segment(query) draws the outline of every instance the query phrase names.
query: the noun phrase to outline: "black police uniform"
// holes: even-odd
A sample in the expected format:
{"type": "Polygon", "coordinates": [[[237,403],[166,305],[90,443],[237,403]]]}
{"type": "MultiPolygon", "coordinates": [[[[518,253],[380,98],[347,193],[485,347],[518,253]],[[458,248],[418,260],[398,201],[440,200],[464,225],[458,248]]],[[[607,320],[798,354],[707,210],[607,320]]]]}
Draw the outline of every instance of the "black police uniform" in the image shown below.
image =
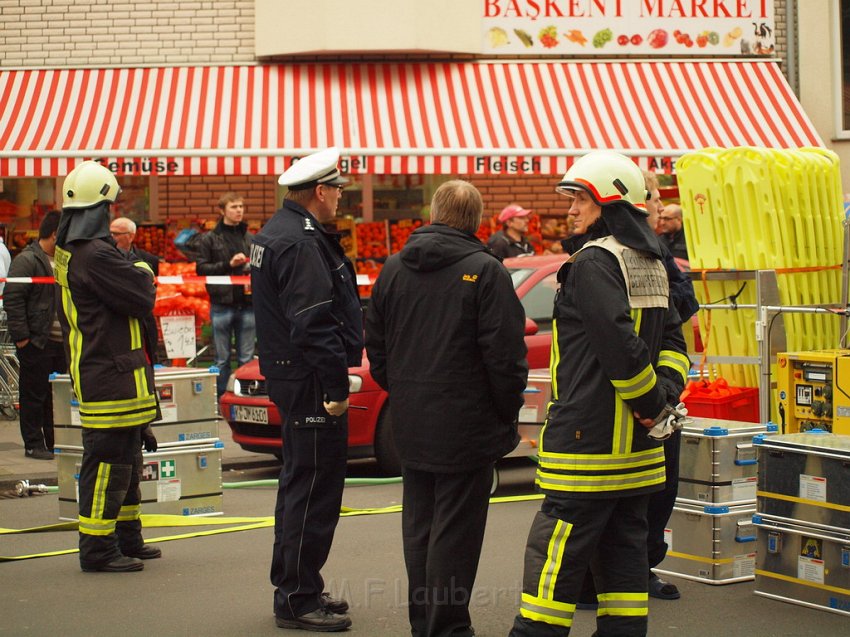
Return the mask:
{"type": "Polygon", "coordinates": [[[363,343],[362,316],[354,269],[335,236],[328,233],[308,210],[288,199],[255,237],[251,248],[251,274],[257,330],[260,368],[267,380],[270,396],[282,416],[283,460],[275,513],[275,538],[270,580],[275,586],[274,609],[277,618],[294,619],[320,608],[324,584],[320,571],[327,558],[339,515],[346,471],[348,426],[347,414],[334,418],[324,410],[323,401],[344,401],[348,396],[348,367],[361,363],[363,343]]]}

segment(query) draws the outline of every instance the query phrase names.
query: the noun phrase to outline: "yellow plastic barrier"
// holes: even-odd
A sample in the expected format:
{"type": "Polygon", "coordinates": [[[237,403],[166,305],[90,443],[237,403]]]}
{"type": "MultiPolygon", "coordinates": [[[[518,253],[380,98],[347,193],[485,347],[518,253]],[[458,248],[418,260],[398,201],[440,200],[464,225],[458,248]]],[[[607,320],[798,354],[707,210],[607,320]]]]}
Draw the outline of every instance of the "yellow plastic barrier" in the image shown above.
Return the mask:
{"type": "MultiPolygon", "coordinates": [[[[677,163],[678,181],[691,266],[696,270],[730,269],[735,270],[776,269],[782,306],[838,304],[841,296],[842,226],[844,216],[840,169],[837,154],[822,148],[778,149],[740,147],[728,149],[709,148],[683,156],[677,163]]],[[[711,322],[706,353],[710,356],[756,356],[758,350],[754,327],[757,316],[753,310],[721,310],[699,313],[701,332],[711,322]]],[[[785,314],[780,320],[785,322],[787,347],[790,351],[823,349],[837,346],[839,323],[829,316],[810,314],[785,314]]],[[[694,283],[700,303],[724,303],[739,290],[741,282],[712,280],[694,283]]],[[[715,365],[713,370],[734,385],[757,386],[759,377],[756,365],[715,365]]],[[[750,281],[735,301],[740,304],[756,304],[755,283],[750,281]]]]}

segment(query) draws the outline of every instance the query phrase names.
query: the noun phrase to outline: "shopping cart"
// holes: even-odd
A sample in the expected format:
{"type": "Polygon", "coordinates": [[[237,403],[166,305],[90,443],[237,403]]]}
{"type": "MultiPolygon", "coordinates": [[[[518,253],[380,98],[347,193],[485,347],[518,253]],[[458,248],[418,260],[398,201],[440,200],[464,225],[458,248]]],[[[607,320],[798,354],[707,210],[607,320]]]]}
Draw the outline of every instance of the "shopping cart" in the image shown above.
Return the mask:
{"type": "Polygon", "coordinates": [[[10,341],[8,330],[6,312],[0,307],[0,416],[12,420],[18,418],[19,398],[19,381],[20,367],[16,352],[15,344],[10,341]]]}

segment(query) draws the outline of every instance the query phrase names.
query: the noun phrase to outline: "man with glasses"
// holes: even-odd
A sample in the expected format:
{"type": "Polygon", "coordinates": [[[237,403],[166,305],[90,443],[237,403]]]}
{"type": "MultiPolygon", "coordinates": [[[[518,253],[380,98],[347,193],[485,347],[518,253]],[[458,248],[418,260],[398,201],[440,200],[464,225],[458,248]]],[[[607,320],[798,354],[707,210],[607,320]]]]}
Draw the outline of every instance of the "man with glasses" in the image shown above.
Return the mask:
{"type": "Polygon", "coordinates": [[[277,626],[323,632],[341,631],[351,626],[347,601],[334,599],[326,592],[320,572],[328,557],[339,515],[347,466],[349,367],[362,363],[363,323],[355,272],[340,243],[339,236],[326,231],[323,225],[335,217],[343,186],[348,182],[338,171],[339,150],[332,148],[301,158],[283,173],[277,183],[288,187],[283,204],[252,241],[250,265],[257,323],[260,370],[267,380],[269,395],[282,417],[282,463],[275,512],[275,535],[270,580],[275,587],[274,608],[277,626]]]}
{"type": "MultiPolygon", "coordinates": [[[[117,247],[134,261],[141,260],[148,264],[153,272],[155,277],[159,275],[159,257],[134,245],[137,228],[135,222],[126,217],[117,217],[110,224],[110,234],[117,247]]],[[[158,335],[156,319],[152,312],[144,321],[145,329],[145,339],[152,358],[151,363],[155,364],[159,362],[157,355],[158,335]]]]}
{"type": "Polygon", "coordinates": [[[664,207],[659,216],[659,228],[661,232],[660,236],[669,249],[673,256],[687,261],[689,259],[682,219],[682,209],[680,205],[672,203],[664,207]]]}
{"type": "MultiPolygon", "coordinates": [[[[255,338],[255,320],[250,289],[243,285],[206,285],[211,303],[210,311],[215,349],[215,364],[219,369],[217,392],[219,397],[224,393],[231,371],[231,347],[234,339],[238,365],[242,365],[253,359],[255,338]]],[[[251,236],[243,219],[244,205],[242,196],[228,191],[219,199],[218,206],[221,216],[215,228],[200,238],[196,263],[197,274],[205,276],[216,275],[245,275],[249,272],[248,255],[250,250],[251,236]]]]}

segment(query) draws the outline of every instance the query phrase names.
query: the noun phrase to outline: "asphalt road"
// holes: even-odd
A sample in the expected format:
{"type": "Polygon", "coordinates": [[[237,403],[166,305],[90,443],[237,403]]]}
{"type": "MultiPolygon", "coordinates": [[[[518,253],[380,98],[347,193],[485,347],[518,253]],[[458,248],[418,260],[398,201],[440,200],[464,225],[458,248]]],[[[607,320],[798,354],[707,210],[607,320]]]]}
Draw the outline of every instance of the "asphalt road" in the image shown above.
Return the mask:
{"type": "MultiPolygon", "coordinates": [[[[234,636],[303,635],[304,631],[283,631],[274,625],[268,570],[272,540],[271,527],[180,539],[175,537],[198,531],[221,530],[220,526],[207,525],[187,528],[150,528],[145,530],[146,539],[162,538],[163,559],[147,562],[144,572],[124,574],[81,573],[76,553],[0,563],[0,635],[162,637],[174,635],[234,636]]],[[[381,637],[409,635],[405,605],[406,591],[399,513],[350,516],[341,519],[331,557],[323,572],[330,592],[346,597],[352,606],[353,634],[381,637]]],[[[849,617],[754,596],[752,582],[723,586],[712,586],[676,579],[683,596],[679,601],[650,600],[650,635],[654,637],[829,637],[850,634],[849,617]]],[[[492,504],[482,558],[471,607],[476,634],[489,637],[506,635],[518,607],[521,586],[522,558],[528,528],[540,501],[533,500],[492,504]]],[[[0,527],[20,529],[58,523],[57,495],[52,494],[16,499],[0,499],[0,527]]],[[[76,548],[76,531],[0,535],[0,556],[28,555],[76,548]]],[[[225,490],[224,509],[225,516],[266,517],[273,511],[275,490],[272,486],[225,490]]],[[[347,486],[343,505],[359,510],[400,504],[401,485],[347,486]]],[[[522,459],[504,464],[498,496],[531,494],[533,469],[522,459]]],[[[276,469],[268,466],[226,474],[225,482],[276,479],[276,469]]],[[[587,637],[594,631],[595,613],[582,610],[575,621],[572,636],[587,637]]],[[[351,464],[350,476],[371,477],[375,468],[369,463],[351,464]]]]}

